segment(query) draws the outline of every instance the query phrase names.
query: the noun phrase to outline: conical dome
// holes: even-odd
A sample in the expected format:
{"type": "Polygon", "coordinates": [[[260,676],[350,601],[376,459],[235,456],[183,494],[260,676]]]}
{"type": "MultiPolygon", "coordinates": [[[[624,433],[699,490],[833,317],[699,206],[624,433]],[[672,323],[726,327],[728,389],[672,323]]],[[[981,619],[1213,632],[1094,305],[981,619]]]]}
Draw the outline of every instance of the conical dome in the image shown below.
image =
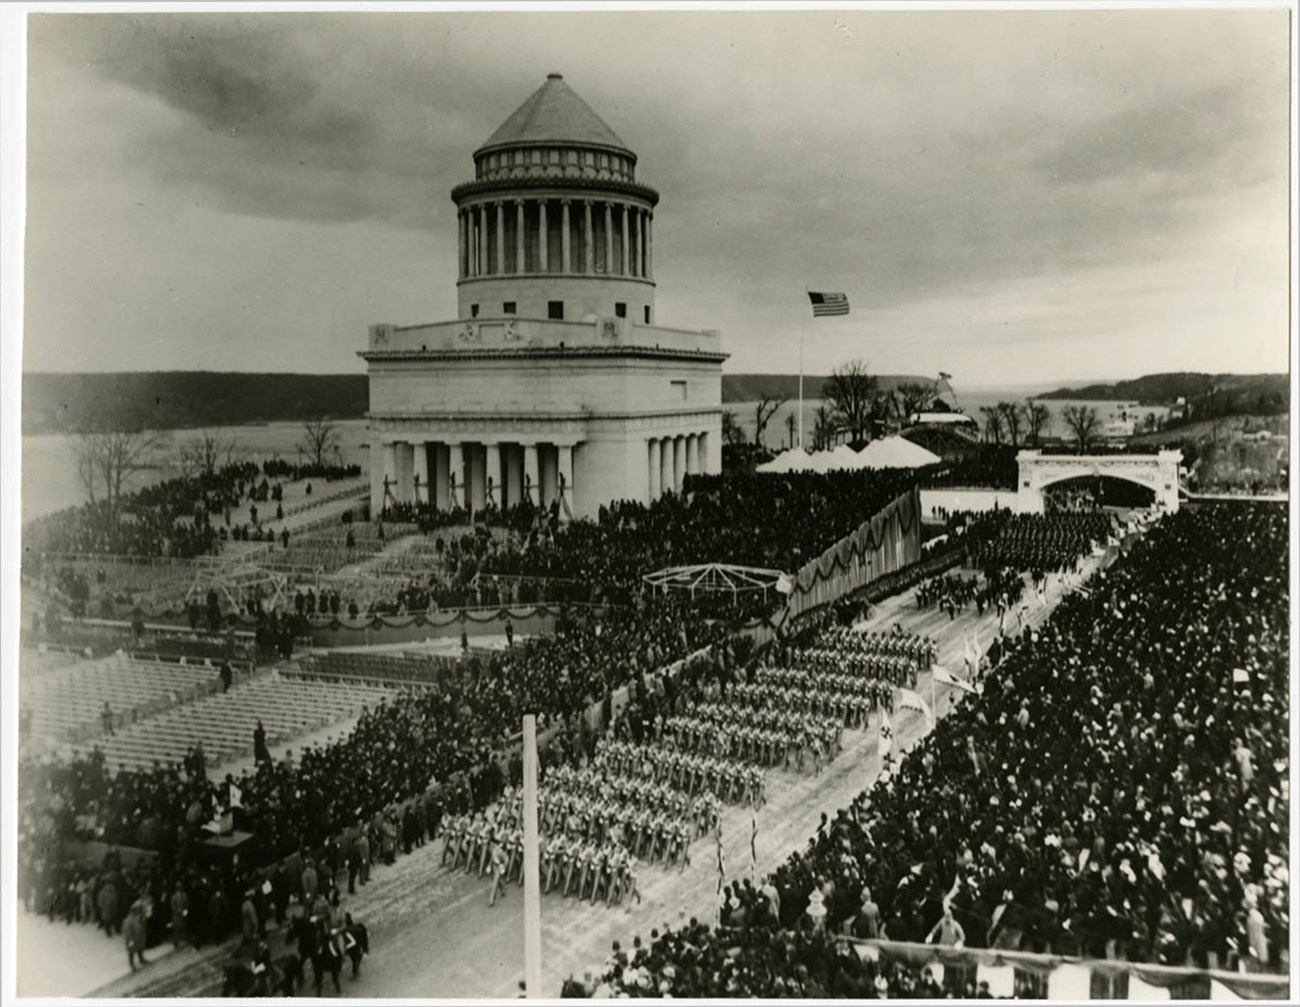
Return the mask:
{"type": "Polygon", "coordinates": [[[559,73],[548,74],[547,81],[519,106],[476,152],[476,156],[486,151],[503,147],[542,144],[582,145],[616,149],[630,154],[628,147],[600,117],[568,85],[559,73]]]}

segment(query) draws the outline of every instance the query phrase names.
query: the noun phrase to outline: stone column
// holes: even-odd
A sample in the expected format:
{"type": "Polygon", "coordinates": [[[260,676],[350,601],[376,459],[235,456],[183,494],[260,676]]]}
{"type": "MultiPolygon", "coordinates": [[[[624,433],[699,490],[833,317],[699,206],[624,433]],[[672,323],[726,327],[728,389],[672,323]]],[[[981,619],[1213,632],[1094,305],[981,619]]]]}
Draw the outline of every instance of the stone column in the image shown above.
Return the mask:
{"type": "Polygon", "coordinates": [[[573,445],[558,445],[557,475],[557,492],[563,501],[567,503],[570,511],[576,509],[573,480],[573,445]]]}
{"type": "Polygon", "coordinates": [[[515,200],[516,212],[516,235],[515,274],[521,274],[526,272],[525,216],[525,203],[523,199],[515,200]]]}
{"type": "Polygon", "coordinates": [[[465,220],[465,211],[459,208],[456,212],[456,250],[459,254],[456,258],[456,266],[460,271],[460,278],[463,279],[469,275],[469,245],[468,224],[465,220]]]}
{"type": "Polygon", "coordinates": [[[504,506],[504,500],[500,445],[496,443],[485,444],[486,452],[486,479],[485,490],[487,503],[500,508],[504,506]]]}
{"type": "Polygon", "coordinates": [[[686,470],[688,475],[700,474],[699,459],[699,434],[691,434],[687,436],[686,445],[686,470]]]}
{"type": "Polygon", "coordinates": [[[612,275],[615,271],[612,259],[613,240],[612,205],[606,200],[604,219],[604,270],[607,275],[612,275]]]}
{"type": "Polygon", "coordinates": [[[538,233],[539,237],[538,258],[538,272],[547,272],[549,268],[549,256],[547,200],[543,199],[538,202],[539,212],[539,222],[538,233]]]}
{"type": "Polygon", "coordinates": [[[540,463],[538,447],[537,443],[523,444],[524,459],[525,493],[528,499],[535,505],[541,504],[540,489],[540,463]]]}
{"type": "Polygon", "coordinates": [[[629,223],[628,206],[624,202],[621,206],[621,238],[620,261],[620,270],[622,275],[627,275],[629,268],[629,242],[628,238],[629,232],[629,223]]]}
{"type": "Polygon", "coordinates": [[[641,243],[641,212],[639,208],[634,208],[632,214],[632,229],[634,233],[632,238],[631,261],[632,276],[640,276],[642,272],[641,243]]]}
{"type": "Polygon", "coordinates": [[[674,489],[680,492],[683,486],[683,481],[686,470],[686,444],[684,436],[680,435],[673,439],[673,477],[674,489]]]}
{"type": "Polygon", "coordinates": [[[673,481],[673,458],[674,454],[673,445],[673,437],[663,438],[661,454],[661,468],[660,483],[662,490],[665,494],[675,489],[673,481]]]}
{"type": "Polygon", "coordinates": [[[394,497],[399,501],[405,503],[412,503],[414,499],[413,480],[414,445],[409,442],[397,442],[395,446],[396,450],[396,464],[394,497]]]}
{"type": "Polygon", "coordinates": [[[647,210],[645,223],[646,229],[645,246],[645,275],[647,279],[653,279],[653,214],[647,210]]]}
{"type": "Polygon", "coordinates": [[[583,200],[584,216],[584,269],[587,274],[594,273],[594,248],[591,200],[583,200]]]}
{"type": "Polygon", "coordinates": [[[430,479],[428,459],[428,446],[424,441],[415,442],[414,449],[413,482],[415,493],[414,499],[417,504],[427,504],[430,499],[430,479]]]}
{"type": "Polygon", "coordinates": [[[450,505],[452,509],[464,507],[467,499],[465,489],[465,470],[462,446],[459,442],[451,442],[449,446],[449,471],[450,505]]]}
{"type": "Polygon", "coordinates": [[[395,486],[397,475],[397,445],[393,443],[384,443],[383,448],[384,455],[383,464],[384,480],[381,510],[387,507],[389,502],[397,499],[395,486]]]}
{"type": "Polygon", "coordinates": [[[467,235],[467,277],[471,278],[477,275],[477,254],[478,248],[476,214],[475,208],[471,206],[466,211],[467,235]]]}
{"type": "Polygon", "coordinates": [[[570,205],[569,199],[561,199],[561,224],[562,234],[561,251],[562,255],[561,272],[565,274],[572,272],[570,205]]]}
{"type": "Polygon", "coordinates": [[[649,501],[652,502],[659,497],[661,490],[660,476],[661,472],[661,441],[652,438],[648,442],[648,485],[649,501]]]}
{"type": "Polygon", "coordinates": [[[505,200],[495,202],[496,255],[495,260],[495,275],[501,275],[505,273],[505,232],[504,228],[505,206],[505,200]]]}

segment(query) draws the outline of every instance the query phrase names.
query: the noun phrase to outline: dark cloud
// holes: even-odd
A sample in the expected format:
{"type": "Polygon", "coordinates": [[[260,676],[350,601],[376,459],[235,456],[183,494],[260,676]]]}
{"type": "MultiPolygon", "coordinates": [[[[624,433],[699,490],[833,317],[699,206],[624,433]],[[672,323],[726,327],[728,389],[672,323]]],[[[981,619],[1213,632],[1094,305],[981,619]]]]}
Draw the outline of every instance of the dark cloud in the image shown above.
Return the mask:
{"type": "MultiPolygon", "coordinates": [[[[1156,12],[1016,15],[820,13],[744,14],[404,14],[34,15],[30,22],[29,233],[58,233],[68,186],[94,190],[119,214],[135,200],[199,206],[266,225],[267,236],[298,224],[364,225],[382,253],[378,233],[451,259],[455,245],[451,186],[472,177],[472,151],[553,71],[559,71],[640,157],[639,176],[664,194],[655,219],[661,317],[771,335],[805,283],[852,290],[856,311],[890,313],[944,302],[979,311],[979,292],[1036,278],[1062,281],[1106,266],[1142,271],[1148,263],[1216,254],[1224,218],[1239,206],[1254,220],[1286,208],[1286,20],[1263,12],[1156,12]],[[76,107],[78,95],[107,118],[94,122],[76,107]]],[[[430,284],[449,293],[453,279],[428,262],[430,284]]],[[[1032,342],[1033,330],[1021,328],[1007,338],[1032,342]]]]}

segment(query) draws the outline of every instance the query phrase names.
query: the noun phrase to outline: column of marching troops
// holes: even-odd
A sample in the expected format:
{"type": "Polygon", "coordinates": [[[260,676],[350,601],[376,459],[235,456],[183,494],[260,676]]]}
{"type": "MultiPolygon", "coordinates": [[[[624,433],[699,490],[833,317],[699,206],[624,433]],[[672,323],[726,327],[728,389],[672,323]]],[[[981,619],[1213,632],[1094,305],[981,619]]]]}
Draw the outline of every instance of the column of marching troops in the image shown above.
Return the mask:
{"type": "MultiPolygon", "coordinates": [[[[936,647],[931,639],[901,632],[865,634],[836,627],[821,633],[812,646],[781,650],[775,663],[754,668],[749,682],[733,685],[721,701],[690,703],[682,714],[663,720],[653,740],[638,744],[604,737],[586,768],[559,766],[550,769],[539,788],[540,875],[544,891],[615,906],[626,900],[640,901],[637,864],[639,860],[683,870],[690,864],[689,846],[700,837],[719,834],[723,802],[757,809],[765,803],[765,769],[811,767],[815,774],[841,751],[843,728],[866,728],[870,712],[893,709],[894,688],[914,688],[919,674],[933,665],[936,647]]],[[[523,790],[508,786],[500,802],[477,814],[451,815],[445,821],[442,863],[493,879],[490,904],[513,882],[523,885],[523,790]]]]}

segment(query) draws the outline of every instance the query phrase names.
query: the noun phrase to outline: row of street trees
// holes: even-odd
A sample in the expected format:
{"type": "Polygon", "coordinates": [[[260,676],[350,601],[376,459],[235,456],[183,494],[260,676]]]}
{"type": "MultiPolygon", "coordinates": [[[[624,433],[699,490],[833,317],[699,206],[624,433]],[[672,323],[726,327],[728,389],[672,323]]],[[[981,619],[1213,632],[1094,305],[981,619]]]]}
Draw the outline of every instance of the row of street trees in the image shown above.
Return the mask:
{"type": "MultiPolygon", "coordinates": [[[[981,407],[980,412],[983,418],[983,435],[986,443],[1036,447],[1040,444],[1042,432],[1050,422],[1053,414],[1045,404],[1033,400],[1022,403],[1002,401],[993,406],[981,407]]],[[[1094,446],[1101,440],[1102,429],[1099,414],[1093,406],[1072,404],[1064,407],[1060,415],[1077,447],[1082,451],[1094,446]]]]}
{"type": "MultiPolygon", "coordinates": [[[[911,414],[926,410],[935,396],[934,383],[905,382],[890,390],[881,390],[878,375],[871,374],[865,361],[857,358],[834,370],[821,389],[822,403],[815,412],[811,446],[814,451],[824,449],[841,436],[847,436],[851,443],[864,443],[893,426],[902,426],[911,414]]],[[[763,395],[755,402],[753,443],[761,446],[771,420],[792,398],[788,395],[763,395]]],[[[733,411],[723,411],[723,442],[736,446],[746,443],[747,438],[733,411]]],[[[785,420],[790,445],[796,444],[798,419],[792,412],[785,420]]]]}
{"type": "MultiPolygon", "coordinates": [[[[134,474],[149,468],[168,463],[182,478],[194,479],[213,476],[222,469],[241,460],[246,453],[237,438],[220,430],[204,430],[180,448],[169,462],[156,456],[163,439],[160,432],[145,429],[118,427],[106,422],[100,428],[77,434],[72,445],[78,478],[91,504],[105,503],[110,516],[116,521],[122,497],[128,492],[134,474]]],[[[297,449],[299,455],[318,466],[335,461],[340,457],[341,435],[337,423],[327,418],[304,421],[297,449]]]]}

